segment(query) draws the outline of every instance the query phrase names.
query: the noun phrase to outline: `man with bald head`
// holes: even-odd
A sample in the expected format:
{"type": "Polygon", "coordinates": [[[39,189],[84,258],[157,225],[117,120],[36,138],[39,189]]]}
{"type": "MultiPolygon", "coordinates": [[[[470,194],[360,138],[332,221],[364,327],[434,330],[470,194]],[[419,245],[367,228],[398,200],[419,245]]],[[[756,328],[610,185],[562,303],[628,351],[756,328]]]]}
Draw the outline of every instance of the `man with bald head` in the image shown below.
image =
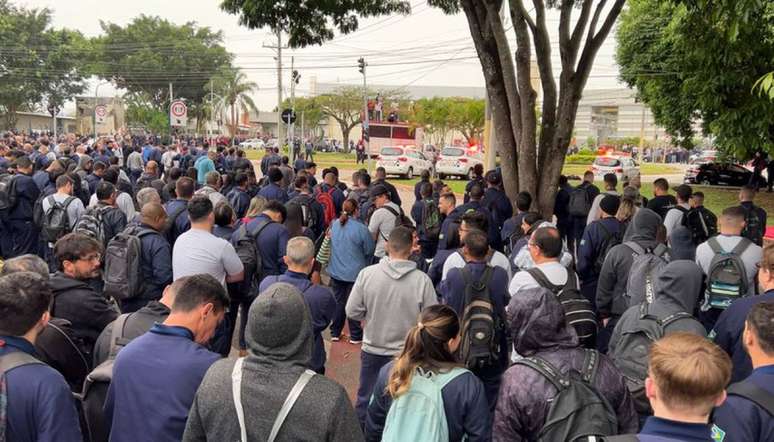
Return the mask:
{"type": "Polygon", "coordinates": [[[139,236],[141,244],[140,266],[141,268],[143,285],[141,294],[135,298],[121,301],[121,311],[124,313],[136,311],[152,301],[156,301],[161,298],[164,288],[172,282],[172,259],[171,246],[162,232],[167,220],[167,214],[163,206],[157,202],[148,202],[142,208],[140,225],[131,225],[123,232],[139,236]]]}

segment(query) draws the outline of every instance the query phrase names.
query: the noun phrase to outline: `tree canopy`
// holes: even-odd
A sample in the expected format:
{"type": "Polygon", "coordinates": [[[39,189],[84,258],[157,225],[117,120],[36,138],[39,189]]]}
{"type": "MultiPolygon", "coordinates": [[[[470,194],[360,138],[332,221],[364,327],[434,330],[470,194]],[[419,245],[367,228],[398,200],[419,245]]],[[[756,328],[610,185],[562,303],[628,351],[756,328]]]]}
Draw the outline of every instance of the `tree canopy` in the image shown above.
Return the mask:
{"type": "Polygon", "coordinates": [[[459,131],[468,142],[480,141],[484,128],[485,108],[484,100],[467,98],[453,97],[449,98],[435,97],[419,99],[414,103],[413,110],[409,117],[410,121],[423,129],[425,134],[433,144],[444,144],[450,131],[459,131]]]}
{"type": "Polygon", "coordinates": [[[774,58],[774,3],[749,0],[739,2],[719,0],[702,0],[698,2],[672,2],[660,0],[630,0],[628,9],[624,12],[618,31],[617,61],[621,68],[621,78],[630,86],[636,88],[639,98],[653,110],[655,120],[683,145],[690,148],[694,134],[693,124],[700,121],[705,134],[712,136],[717,147],[744,158],[760,148],[774,154],[774,102],[754,90],[755,83],[771,71],[774,58]]]}

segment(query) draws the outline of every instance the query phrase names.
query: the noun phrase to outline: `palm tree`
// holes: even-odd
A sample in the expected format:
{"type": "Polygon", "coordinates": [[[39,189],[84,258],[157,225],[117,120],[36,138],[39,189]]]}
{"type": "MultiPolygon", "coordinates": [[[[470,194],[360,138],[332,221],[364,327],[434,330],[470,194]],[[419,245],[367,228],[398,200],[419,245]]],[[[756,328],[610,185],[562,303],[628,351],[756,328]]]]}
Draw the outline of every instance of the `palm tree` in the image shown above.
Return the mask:
{"type": "MultiPolygon", "coordinates": [[[[216,113],[221,113],[227,110],[229,114],[230,132],[233,139],[238,133],[238,112],[247,113],[251,110],[257,113],[258,109],[253,100],[248,94],[258,90],[258,85],[254,82],[247,80],[247,75],[235,68],[227,67],[222,69],[211,81],[215,93],[220,98],[215,104],[216,113]]],[[[210,90],[210,85],[208,85],[206,90],[210,90]]]]}

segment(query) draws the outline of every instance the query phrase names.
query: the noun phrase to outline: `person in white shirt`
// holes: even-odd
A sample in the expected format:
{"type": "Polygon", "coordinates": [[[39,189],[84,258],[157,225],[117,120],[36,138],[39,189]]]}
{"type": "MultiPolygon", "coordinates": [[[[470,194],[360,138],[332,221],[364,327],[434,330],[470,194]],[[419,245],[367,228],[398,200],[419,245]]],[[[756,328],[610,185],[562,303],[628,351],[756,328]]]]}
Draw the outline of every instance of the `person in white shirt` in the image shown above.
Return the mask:
{"type": "Polygon", "coordinates": [[[676,193],[677,204],[675,207],[668,210],[663,222],[667,233],[667,238],[671,237],[673,231],[682,224],[685,215],[691,208],[690,202],[692,194],[692,189],[689,185],[683,184],[674,189],[676,193]]]}
{"type": "Polygon", "coordinates": [[[391,231],[396,227],[396,220],[401,212],[401,208],[394,203],[390,201],[390,194],[388,189],[384,185],[377,184],[371,189],[370,194],[376,209],[371,216],[368,226],[370,232],[376,242],[376,246],[374,256],[380,259],[387,254],[387,244],[391,231]]]}
{"type": "MultiPolygon", "coordinates": [[[[558,230],[554,227],[539,227],[531,236],[528,243],[529,252],[535,264],[552,284],[563,287],[567,282],[569,277],[575,278],[576,287],[580,287],[576,274],[563,265],[560,261],[563,251],[563,245],[558,230]]],[[[511,296],[517,296],[520,290],[540,287],[537,281],[526,271],[521,271],[516,273],[510,283],[508,291],[511,296]]]]}
{"type": "MultiPolygon", "coordinates": [[[[127,220],[135,219],[136,211],[131,195],[125,192],[119,192],[116,201],[117,206],[124,214],[127,220]]],[[[119,174],[117,169],[109,168],[103,173],[102,180],[117,186],[119,174]]],[[[91,195],[89,203],[89,207],[96,207],[98,203],[96,193],[91,195]]]]}
{"type": "Polygon", "coordinates": [[[592,222],[601,218],[601,214],[599,206],[601,201],[604,196],[609,195],[620,196],[616,190],[618,181],[616,175],[612,173],[608,173],[603,176],[605,188],[605,192],[598,194],[594,199],[590,210],[587,217],[586,225],[589,226],[592,222]]]}
{"type": "MultiPolygon", "coordinates": [[[[464,244],[465,238],[470,231],[477,230],[485,233],[488,232],[488,221],[486,217],[483,213],[476,211],[463,214],[459,230],[460,241],[464,244]]],[[[492,249],[490,249],[487,260],[488,264],[497,267],[501,267],[507,272],[509,281],[512,275],[508,258],[500,252],[492,249]]],[[[447,275],[452,268],[465,268],[466,262],[462,254],[459,250],[450,255],[445,261],[442,272],[442,280],[446,279],[447,275]]]]}

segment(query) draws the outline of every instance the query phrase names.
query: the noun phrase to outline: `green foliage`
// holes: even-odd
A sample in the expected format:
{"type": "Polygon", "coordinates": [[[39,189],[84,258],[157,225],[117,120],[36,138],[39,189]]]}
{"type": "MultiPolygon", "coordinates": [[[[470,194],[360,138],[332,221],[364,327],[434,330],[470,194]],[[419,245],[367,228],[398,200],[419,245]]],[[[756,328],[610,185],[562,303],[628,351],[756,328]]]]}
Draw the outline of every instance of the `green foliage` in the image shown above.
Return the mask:
{"type": "Polygon", "coordinates": [[[212,91],[221,98],[214,105],[214,114],[226,112],[230,126],[231,136],[237,135],[240,114],[246,114],[250,111],[258,112],[257,106],[248,94],[258,89],[258,85],[252,81],[248,81],[246,75],[237,69],[225,66],[221,68],[217,74],[212,78],[212,84],[205,87],[205,91],[212,91]]]}
{"type": "Polygon", "coordinates": [[[86,42],[82,35],[76,31],[50,29],[51,13],[48,9],[27,9],[13,6],[6,0],[0,0],[0,41],[3,47],[0,53],[0,113],[3,117],[5,128],[13,128],[17,122],[16,112],[22,109],[31,109],[41,104],[60,106],[66,101],[84,90],[84,72],[80,69],[82,65],[79,55],[86,42]]]}
{"type": "Polygon", "coordinates": [[[179,26],[159,17],[140,15],[125,26],[102,22],[103,35],[94,39],[95,60],[92,66],[93,72],[100,77],[113,81],[119,88],[126,88],[129,92],[145,94],[158,109],[166,108],[169,103],[169,83],[173,85],[175,98],[184,98],[191,102],[202,102],[209,91],[204,85],[225,66],[230,66],[233,57],[224,49],[222,32],[212,32],[208,27],[198,27],[192,21],[179,26]]]}
{"type": "Polygon", "coordinates": [[[771,72],[766,75],[760,78],[756,83],[752,89],[759,91],[757,92],[762,96],[767,96],[774,101],[774,72],[771,72]]]}
{"type": "Polygon", "coordinates": [[[145,128],[149,131],[158,134],[169,132],[169,120],[168,113],[153,106],[148,97],[145,97],[141,94],[127,94],[124,98],[126,105],[126,118],[130,126],[140,126],[145,128]]]}
{"type": "MultiPolygon", "coordinates": [[[[320,138],[322,135],[322,128],[318,125],[326,117],[323,112],[320,105],[315,98],[309,97],[296,97],[294,106],[297,117],[300,120],[302,113],[304,118],[305,126],[304,130],[314,138],[320,138]]],[[[283,102],[283,108],[289,108],[293,107],[289,98],[283,102]]],[[[300,121],[297,121],[296,126],[299,127],[300,121]]]]}
{"type": "Polygon", "coordinates": [[[683,146],[692,148],[694,136],[692,122],[702,121],[704,133],[714,135],[716,147],[744,158],[759,148],[774,153],[774,102],[753,92],[753,87],[760,78],[771,71],[771,62],[774,58],[774,3],[751,0],[698,0],[694,2],[667,2],[660,0],[630,0],[628,10],[623,13],[618,29],[617,61],[621,68],[621,77],[629,86],[636,87],[640,99],[650,106],[656,120],[683,146]]]}
{"type": "Polygon", "coordinates": [[[484,129],[485,109],[484,100],[467,98],[451,97],[447,98],[435,97],[433,98],[423,98],[415,102],[409,118],[412,123],[423,128],[425,135],[436,144],[442,144],[450,131],[456,130],[463,134],[468,142],[475,140],[480,141],[484,129]]]}
{"type": "Polygon", "coordinates": [[[334,37],[334,29],[345,35],[358,29],[360,18],[396,13],[407,14],[412,10],[409,2],[404,0],[340,0],[336,1],[324,0],[223,0],[220,7],[226,12],[238,15],[240,23],[251,29],[268,28],[275,30],[281,30],[290,34],[289,44],[293,47],[301,47],[320,44],[334,37]]]}
{"type": "Polygon", "coordinates": [[[566,157],[565,164],[574,164],[587,165],[592,163],[597,156],[596,154],[575,154],[573,155],[569,155],[566,157]]]}

